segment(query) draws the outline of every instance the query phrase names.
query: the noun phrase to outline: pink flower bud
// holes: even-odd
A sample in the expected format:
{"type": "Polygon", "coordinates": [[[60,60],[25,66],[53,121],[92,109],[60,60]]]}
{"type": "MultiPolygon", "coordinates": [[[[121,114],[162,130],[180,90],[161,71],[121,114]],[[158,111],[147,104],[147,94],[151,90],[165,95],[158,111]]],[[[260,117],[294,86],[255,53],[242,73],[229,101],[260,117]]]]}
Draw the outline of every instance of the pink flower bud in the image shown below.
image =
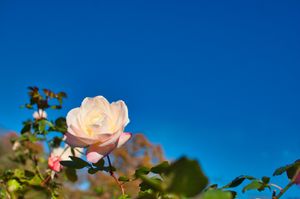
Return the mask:
{"type": "Polygon", "coordinates": [[[61,158],[58,156],[56,156],[54,155],[52,153],[48,159],[48,167],[52,170],[56,172],[58,172],[63,168],[61,164],[60,165],[61,158]]]}

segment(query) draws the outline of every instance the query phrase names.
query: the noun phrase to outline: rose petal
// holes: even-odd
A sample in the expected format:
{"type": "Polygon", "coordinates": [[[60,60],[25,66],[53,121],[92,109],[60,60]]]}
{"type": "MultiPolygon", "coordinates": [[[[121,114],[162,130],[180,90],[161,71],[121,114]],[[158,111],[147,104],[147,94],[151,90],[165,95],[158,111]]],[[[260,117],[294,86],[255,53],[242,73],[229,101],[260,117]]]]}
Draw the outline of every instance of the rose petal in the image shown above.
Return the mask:
{"type": "Polygon", "coordinates": [[[116,144],[112,144],[102,147],[98,145],[95,144],[88,147],[87,154],[87,160],[90,162],[95,163],[99,161],[102,158],[107,155],[116,148],[116,144]]]}
{"type": "Polygon", "coordinates": [[[90,143],[94,141],[95,140],[88,140],[88,139],[77,136],[75,136],[72,134],[68,132],[65,133],[66,138],[65,142],[72,147],[84,147],[90,144],[87,143],[90,143]]]}
{"type": "Polygon", "coordinates": [[[96,152],[92,151],[92,152],[87,153],[87,160],[92,163],[96,163],[105,156],[96,152]]]}
{"type": "Polygon", "coordinates": [[[132,134],[128,132],[123,132],[120,137],[118,141],[117,148],[121,147],[121,146],[127,142],[132,136],[132,134]]]}
{"type": "Polygon", "coordinates": [[[68,128],[68,132],[64,135],[66,136],[66,141],[70,146],[75,147],[83,147],[97,143],[102,143],[113,138],[114,138],[115,135],[107,134],[99,134],[92,137],[83,137],[84,135],[86,135],[79,132],[81,131],[74,126],[72,125],[68,128]],[[79,135],[83,135],[83,136],[77,136],[79,135]]]}
{"type": "Polygon", "coordinates": [[[108,139],[98,145],[101,147],[104,147],[112,144],[116,144],[116,143],[120,137],[123,132],[123,128],[122,130],[120,130],[117,132],[111,135],[108,139]]]}
{"type": "Polygon", "coordinates": [[[115,122],[116,122],[115,126],[126,126],[129,122],[128,113],[128,109],[124,101],[120,100],[119,101],[111,103],[111,113],[114,118],[117,118],[115,122]]]}
{"type": "Polygon", "coordinates": [[[83,100],[80,107],[83,112],[83,115],[85,115],[84,111],[85,112],[89,112],[89,111],[94,109],[95,106],[102,109],[106,112],[109,111],[109,107],[110,103],[102,96],[97,96],[93,98],[87,97],[83,100]]]}
{"type": "Polygon", "coordinates": [[[66,120],[66,121],[69,127],[70,126],[72,126],[70,125],[77,127],[75,128],[80,128],[80,125],[78,119],[80,108],[75,108],[71,110],[70,110],[67,115],[66,120]]]}

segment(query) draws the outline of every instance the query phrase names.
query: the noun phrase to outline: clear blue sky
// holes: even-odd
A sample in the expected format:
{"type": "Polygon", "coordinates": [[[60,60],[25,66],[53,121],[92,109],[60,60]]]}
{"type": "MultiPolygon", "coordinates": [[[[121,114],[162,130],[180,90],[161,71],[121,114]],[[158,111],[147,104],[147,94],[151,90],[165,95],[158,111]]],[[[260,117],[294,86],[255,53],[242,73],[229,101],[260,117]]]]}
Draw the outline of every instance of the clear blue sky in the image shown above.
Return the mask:
{"type": "MultiPolygon", "coordinates": [[[[300,150],[300,96],[299,92],[300,58],[300,1],[237,1],[200,0],[196,1],[112,1],[97,0],[93,1],[24,1],[0,0],[0,89],[1,93],[0,116],[0,123],[8,129],[20,129],[20,122],[32,114],[18,108],[26,100],[26,86],[33,85],[49,88],[56,91],[65,90],[69,95],[66,106],[59,114],[64,116],[70,108],[77,107],[85,96],[105,95],[110,101],[124,99],[128,105],[131,122],[127,130],[134,132],[143,132],[154,142],[163,144],[167,156],[172,159],[184,154],[198,158],[213,182],[223,183],[240,174],[271,175],[275,168],[299,158],[300,150]]],[[[300,195],[300,188],[293,188],[294,195],[300,195]]],[[[54,118],[58,113],[48,113],[54,118]]]]}

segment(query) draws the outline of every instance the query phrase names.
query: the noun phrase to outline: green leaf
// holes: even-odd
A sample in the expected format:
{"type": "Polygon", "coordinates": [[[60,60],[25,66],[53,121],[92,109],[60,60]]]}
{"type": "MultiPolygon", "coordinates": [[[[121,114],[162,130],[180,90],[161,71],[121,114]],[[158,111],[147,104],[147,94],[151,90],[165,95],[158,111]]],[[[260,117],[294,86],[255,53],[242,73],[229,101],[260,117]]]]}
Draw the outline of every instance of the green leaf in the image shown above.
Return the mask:
{"type": "Polygon", "coordinates": [[[66,167],[76,169],[81,169],[85,167],[90,166],[89,163],[88,163],[81,159],[74,156],[68,156],[73,160],[60,161],[60,164],[66,167]]]}
{"type": "Polygon", "coordinates": [[[20,182],[25,182],[32,179],[35,175],[34,173],[28,170],[19,169],[15,169],[14,172],[14,176],[19,179],[20,182]]]}
{"type": "Polygon", "coordinates": [[[65,133],[67,131],[67,127],[66,120],[64,117],[59,117],[59,118],[55,120],[54,124],[55,125],[48,130],[60,132],[62,133],[65,133]]]}
{"type": "Polygon", "coordinates": [[[245,186],[242,190],[243,193],[249,190],[256,190],[261,191],[265,189],[265,188],[269,186],[267,185],[265,185],[262,181],[258,180],[253,180],[252,182],[245,186]]]}
{"type": "Polygon", "coordinates": [[[213,185],[209,185],[206,189],[207,190],[211,190],[212,189],[213,190],[218,189],[218,184],[211,184],[213,185]]]}
{"type": "Polygon", "coordinates": [[[38,130],[39,132],[37,133],[44,134],[46,133],[46,125],[47,123],[45,119],[42,119],[37,121],[38,126],[38,130]]]}
{"type": "Polygon", "coordinates": [[[23,123],[23,128],[21,130],[21,134],[23,134],[27,132],[30,132],[32,126],[32,122],[30,120],[23,123]]]}
{"type": "Polygon", "coordinates": [[[63,107],[60,105],[53,105],[49,107],[52,109],[61,109],[63,107]]]}
{"type": "Polygon", "coordinates": [[[129,199],[131,198],[127,195],[122,195],[117,198],[119,199],[129,199]]]}
{"type": "Polygon", "coordinates": [[[99,168],[100,169],[101,167],[101,170],[104,166],[104,162],[105,164],[104,159],[100,159],[97,163],[93,163],[92,165],[99,168]]]}
{"type": "Polygon", "coordinates": [[[150,171],[150,169],[146,167],[142,167],[138,168],[135,172],[135,176],[138,177],[142,175],[147,175],[150,171]]]}
{"type": "Polygon", "coordinates": [[[70,168],[76,169],[77,167],[76,163],[74,161],[66,160],[64,161],[60,161],[60,164],[65,167],[70,168]]]}
{"type": "Polygon", "coordinates": [[[210,190],[206,192],[203,195],[202,199],[232,199],[233,197],[232,193],[228,191],[216,190],[210,190]]]}
{"type": "Polygon", "coordinates": [[[204,190],[208,183],[208,179],[204,174],[201,169],[200,166],[197,161],[188,159],[185,157],[183,157],[178,160],[172,164],[170,166],[166,171],[165,174],[166,178],[165,182],[166,190],[171,193],[176,193],[174,194],[182,195],[188,197],[192,197],[198,194],[203,190],[204,190]]]}
{"type": "Polygon", "coordinates": [[[284,166],[276,169],[273,174],[273,176],[277,176],[283,174],[285,171],[286,173],[286,171],[289,166],[288,164],[288,166],[284,166]]]}
{"type": "Polygon", "coordinates": [[[241,175],[243,176],[240,176],[236,177],[233,181],[223,187],[224,188],[233,188],[238,186],[243,183],[243,181],[247,179],[250,180],[254,180],[255,178],[251,176],[241,175]]]}
{"type": "Polygon", "coordinates": [[[78,169],[79,169],[90,166],[90,164],[82,159],[75,156],[69,156],[73,161],[74,162],[75,162],[77,170],[78,169]]]}
{"type": "Polygon", "coordinates": [[[140,186],[140,190],[143,191],[150,189],[152,189],[156,191],[163,191],[162,182],[162,180],[154,176],[154,177],[149,178],[148,176],[144,175],[140,175],[139,177],[142,181],[142,183],[138,186],[140,186]]]}
{"type": "Polygon", "coordinates": [[[164,173],[168,168],[170,166],[168,162],[166,161],[163,162],[151,168],[151,172],[158,174],[164,173]]]}
{"type": "Polygon", "coordinates": [[[61,143],[63,138],[61,137],[56,136],[51,140],[50,145],[54,148],[55,148],[59,147],[61,143]]]}
{"type": "Polygon", "coordinates": [[[268,184],[270,182],[270,178],[269,177],[263,176],[262,178],[262,182],[266,184],[268,184]]]}
{"type": "Polygon", "coordinates": [[[294,163],[281,167],[275,170],[276,171],[272,174],[275,176],[283,174],[285,172],[287,173],[287,177],[291,180],[293,179],[297,172],[300,168],[300,160],[296,160],[294,163]]]}
{"type": "Polygon", "coordinates": [[[69,181],[74,182],[76,182],[78,179],[76,172],[76,170],[71,168],[66,168],[65,171],[66,177],[67,177],[69,181]]]}
{"type": "Polygon", "coordinates": [[[28,109],[33,109],[33,106],[30,104],[25,104],[25,107],[28,109]]]}
{"type": "Polygon", "coordinates": [[[90,174],[94,174],[99,171],[98,169],[91,167],[88,169],[88,173],[90,174]]]}
{"type": "Polygon", "coordinates": [[[292,163],[288,169],[287,167],[287,175],[290,180],[293,180],[295,176],[298,172],[300,169],[300,160],[295,161],[293,164],[292,163]]]}
{"type": "Polygon", "coordinates": [[[19,182],[15,179],[12,179],[7,182],[8,191],[13,192],[20,190],[22,188],[19,182]]]}
{"type": "Polygon", "coordinates": [[[32,179],[28,181],[29,184],[35,186],[40,186],[40,185],[42,182],[41,178],[37,175],[35,175],[32,179]]]}
{"type": "Polygon", "coordinates": [[[157,195],[152,189],[148,189],[144,191],[140,191],[138,195],[138,199],[157,199],[157,198],[156,194],[157,195]]]}
{"type": "Polygon", "coordinates": [[[117,179],[120,181],[124,182],[128,182],[129,180],[129,178],[125,176],[121,176],[117,179]]]}
{"type": "Polygon", "coordinates": [[[24,170],[24,176],[28,179],[32,179],[35,175],[35,173],[31,171],[27,170],[24,170]]]}

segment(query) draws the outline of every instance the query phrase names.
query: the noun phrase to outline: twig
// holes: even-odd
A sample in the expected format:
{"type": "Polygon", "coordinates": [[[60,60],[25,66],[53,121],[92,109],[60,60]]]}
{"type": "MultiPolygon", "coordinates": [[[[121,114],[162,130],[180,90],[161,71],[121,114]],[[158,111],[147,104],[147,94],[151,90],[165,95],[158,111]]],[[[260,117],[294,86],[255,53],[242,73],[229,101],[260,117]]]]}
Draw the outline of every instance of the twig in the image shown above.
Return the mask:
{"type": "Polygon", "coordinates": [[[281,192],[283,188],[278,185],[271,183],[270,185],[280,190],[281,192]]]}
{"type": "Polygon", "coordinates": [[[276,197],[273,198],[275,199],[279,199],[282,195],[283,197],[283,195],[290,187],[294,185],[294,182],[292,181],[288,183],[280,192],[276,197]]]}
{"type": "Polygon", "coordinates": [[[49,175],[41,182],[41,186],[43,186],[43,187],[50,181],[51,177],[51,175],[49,175]]]}
{"type": "Polygon", "coordinates": [[[120,183],[118,179],[114,174],[111,162],[109,155],[107,155],[107,157],[109,165],[110,171],[109,172],[110,174],[114,179],[120,188],[123,196],[124,194],[125,196],[125,192],[124,189],[123,184],[120,183]]]}

